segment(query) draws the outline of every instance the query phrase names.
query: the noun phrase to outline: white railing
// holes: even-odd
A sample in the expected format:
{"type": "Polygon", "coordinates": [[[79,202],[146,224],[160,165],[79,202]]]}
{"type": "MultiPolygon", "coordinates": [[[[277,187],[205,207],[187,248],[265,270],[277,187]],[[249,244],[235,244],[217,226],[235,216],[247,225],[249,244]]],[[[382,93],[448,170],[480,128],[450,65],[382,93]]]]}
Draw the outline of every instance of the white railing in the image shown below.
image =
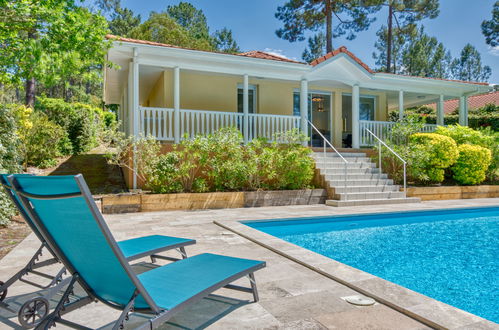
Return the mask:
{"type": "Polygon", "coordinates": [[[406,177],[407,173],[406,166],[407,168],[407,162],[398,154],[392,149],[383,141],[371,131],[368,129],[366,129],[367,133],[377,140],[378,144],[378,152],[379,150],[378,160],[379,164],[378,164],[380,177],[381,177],[382,171],[382,145],[384,146],[393,154],[403,163],[403,179],[404,193],[407,193],[407,181],[406,177]]]}
{"type": "MultiPolygon", "coordinates": [[[[391,131],[396,122],[378,121],[373,121],[359,120],[360,142],[360,146],[372,146],[375,144],[375,140],[373,134],[377,137],[384,141],[388,140],[390,137],[391,131]]],[[[427,133],[434,132],[438,125],[434,124],[425,124],[421,131],[427,133]]]]}
{"type": "Polygon", "coordinates": [[[260,137],[264,137],[272,141],[275,133],[285,132],[300,127],[300,117],[298,116],[275,115],[265,114],[249,114],[248,117],[248,141],[260,137]]]}
{"type": "Polygon", "coordinates": [[[174,140],[173,128],[174,126],[173,117],[174,113],[174,109],[161,108],[139,107],[139,125],[140,133],[145,136],[151,135],[155,137],[159,140],[170,141],[174,140]]]}
{"type": "Polygon", "coordinates": [[[186,135],[191,138],[197,135],[204,135],[212,133],[224,127],[235,127],[241,130],[243,122],[243,114],[234,112],[202,111],[204,110],[192,110],[180,109],[180,135],[182,139],[186,135]]]}
{"type": "MultiPolygon", "coordinates": [[[[183,139],[186,135],[190,138],[200,134],[203,135],[212,133],[224,127],[235,127],[241,131],[244,136],[244,114],[236,112],[211,111],[180,109],[179,114],[179,139],[183,139]]],[[[166,108],[139,107],[139,134],[155,136],[158,140],[171,141],[175,141],[175,116],[174,109],[166,108]]],[[[294,116],[276,115],[266,114],[248,114],[248,131],[246,135],[249,141],[255,138],[262,137],[272,140],[276,133],[288,131],[294,128],[300,128],[300,116],[294,116]]]]}
{"type": "Polygon", "coordinates": [[[346,193],[347,183],[347,172],[348,162],[339,152],[324,136],[308,119],[307,121],[308,123],[315,132],[322,138],[323,142],[323,164],[325,172],[326,174],[327,172],[326,163],[328,159],[327,156],[327,147],[331,148],[340,158],[343,161],[344,165],[344,180],[345,196],[348,200],[348,194],[346,193]]]}

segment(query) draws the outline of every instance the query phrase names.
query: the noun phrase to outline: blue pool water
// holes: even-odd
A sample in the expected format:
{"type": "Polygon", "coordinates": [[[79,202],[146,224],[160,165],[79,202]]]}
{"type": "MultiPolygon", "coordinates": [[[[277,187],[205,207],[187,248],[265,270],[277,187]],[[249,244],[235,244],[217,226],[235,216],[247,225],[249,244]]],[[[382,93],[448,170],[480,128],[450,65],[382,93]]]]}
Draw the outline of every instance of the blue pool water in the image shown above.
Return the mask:
{"type": "Polygon", "coordinates": [[[307,218],[295,220],[287,219],[276,221],[243,222],[251,227],[354,267],[495,322],[499,322],[499,207],[375,214],[352,216],[307,218]]]}

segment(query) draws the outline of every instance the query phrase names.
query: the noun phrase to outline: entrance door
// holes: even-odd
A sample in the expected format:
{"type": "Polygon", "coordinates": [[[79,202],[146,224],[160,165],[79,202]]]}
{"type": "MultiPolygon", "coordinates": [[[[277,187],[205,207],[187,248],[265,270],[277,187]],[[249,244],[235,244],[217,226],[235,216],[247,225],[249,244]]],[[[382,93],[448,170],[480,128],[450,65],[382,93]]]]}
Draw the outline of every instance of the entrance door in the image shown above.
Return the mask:
{"type": "MultiPolygon", "coordinates": [[[[343,147],[351,148],[352,144],[352,122],[354,119],[352,117],[352,98],[351,94],[344,93],[342,96],[342,118],[343,122],[342,125],[343,129],[342,132],[343,147]]],[[[375,119],[376,100],[375,96],[365,95],[361,95],[359,99],[359,118],[354,120],[362,120],[374,121],[375,119]]]]}
{"type": "MultiPolygon", "coordinates": [[[[308,118],[326,139],[331,142],[331,93],[311,92],[308,96],[308,118]]],[[[309,127],[310,146],[319,147],[323,146],[323,139],[316,131],[309,127]]],[[[294,92],[294,114],[300,116],[300,92],[294,92]]]]}

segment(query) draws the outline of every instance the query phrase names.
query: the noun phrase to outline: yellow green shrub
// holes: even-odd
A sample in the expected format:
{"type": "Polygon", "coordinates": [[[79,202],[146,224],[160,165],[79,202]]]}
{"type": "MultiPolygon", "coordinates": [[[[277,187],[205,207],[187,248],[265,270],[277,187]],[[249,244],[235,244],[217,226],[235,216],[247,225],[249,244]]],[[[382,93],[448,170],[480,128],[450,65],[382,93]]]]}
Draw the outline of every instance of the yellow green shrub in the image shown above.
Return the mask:
{"type": "Polygon", "coordinates": [[[452,166],[453,178],[460,183],[469,185],[478,184],[484,181],[486,177],[486,172],[491,162],[492,156],[490,150],[480,146],[467,144],[463,144],[458,147],[459,151],[459,156],[456,163],[452,166]]]}
{"type": "Polygon", "coordinates": [[[459,155],[459,152],[456,143],[452,138],[442,135],[431,133],[417,133],[410,136],[409,141],[409,147],[411,151],[412,158],[408,159],[409,163],[409,170],[410,174],[415,180],[423,182],[442,182],[444,178],[445,169],[449,167],[455,163],[459,155]]]}

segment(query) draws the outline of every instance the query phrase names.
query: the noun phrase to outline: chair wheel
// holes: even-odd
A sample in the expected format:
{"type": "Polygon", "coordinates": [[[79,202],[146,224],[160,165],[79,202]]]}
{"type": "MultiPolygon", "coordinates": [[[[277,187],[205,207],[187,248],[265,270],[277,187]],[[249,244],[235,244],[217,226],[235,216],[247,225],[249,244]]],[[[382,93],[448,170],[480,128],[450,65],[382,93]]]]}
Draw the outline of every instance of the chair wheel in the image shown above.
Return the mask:
{"type": "Polygon", "coordinates": [[[47,315],[49,311],[49,303],[47,299],[38,297],[39,298],[34,298],[27,301],[22,305],[18,313],[18,318],[19,322],[24,328],[28,329],[33,328],[39,324],[47,315]]]}
{"type": "MultiPolygon", "coordinates": [[[[0,302],[4,300],[5,299],[7,295],[7,291],[9,290],[5,289],[4,290],[0,292],[0,302]]],[[[0,286],[4,285],[4,282],[2,281],[0,281],[0,286]]]]}

